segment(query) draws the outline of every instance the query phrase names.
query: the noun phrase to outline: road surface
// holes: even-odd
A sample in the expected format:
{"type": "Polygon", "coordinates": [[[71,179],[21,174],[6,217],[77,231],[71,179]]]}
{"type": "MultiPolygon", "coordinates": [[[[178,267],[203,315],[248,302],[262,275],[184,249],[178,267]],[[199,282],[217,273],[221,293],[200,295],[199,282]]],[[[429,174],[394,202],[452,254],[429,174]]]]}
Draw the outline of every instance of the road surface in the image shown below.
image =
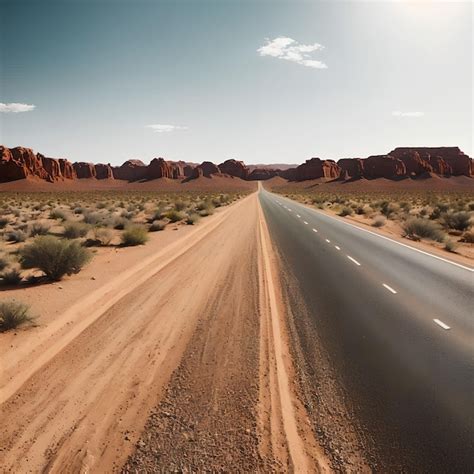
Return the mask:
{"type": "MultiPolygon", "coordinates": [[[[317,389],[321,370],[318,344],[308,336],[312,330],[322,346],[344,390],[344,398],[357,424],[355,437],[366,450],[370,465],[380,469],[437,472],[472,472],[474,467],[473,447],[474,341],[473,287],[474,275],[471,269],[430,255],[324,214],[288,199],[261,189],[259,196],[271,237],[280,256],[283,271],[292,285],[286,296],[300,309],[294,312],[295,333],[301,347],[302,363],[316,389],[315,411],[331,402],[324,399],[327,395],[317,389]]],[[[322,434],[331,435],[330,425],[320,427],[322,434]]],[[[317,421],[324,425],[324,418],[317,421]]]]}

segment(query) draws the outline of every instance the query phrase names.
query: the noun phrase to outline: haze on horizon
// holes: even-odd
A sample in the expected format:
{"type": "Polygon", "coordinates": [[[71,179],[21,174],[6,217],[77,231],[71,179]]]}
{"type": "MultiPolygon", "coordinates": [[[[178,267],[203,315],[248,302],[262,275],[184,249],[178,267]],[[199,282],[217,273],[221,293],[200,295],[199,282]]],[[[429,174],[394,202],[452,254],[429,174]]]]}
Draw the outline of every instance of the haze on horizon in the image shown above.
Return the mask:
{"type": "Polygon", "coordinates": [[[147,1],[50,1],[0,0],[2,27],[0,34],[0,143],[9,146],[26,145],[46,155],[78,161],[121,163],[131,157],[148,161],[157,155],[173,160],[221,162],[231,157],[250,163],[299,163],[312,156],[336,159],[386,153],[398,146],[459,146],[466,154],[473,155],[472,140],[472,2],[268,2],[232,1],[219,3],[207,0],[183,2],[147,1]]]}

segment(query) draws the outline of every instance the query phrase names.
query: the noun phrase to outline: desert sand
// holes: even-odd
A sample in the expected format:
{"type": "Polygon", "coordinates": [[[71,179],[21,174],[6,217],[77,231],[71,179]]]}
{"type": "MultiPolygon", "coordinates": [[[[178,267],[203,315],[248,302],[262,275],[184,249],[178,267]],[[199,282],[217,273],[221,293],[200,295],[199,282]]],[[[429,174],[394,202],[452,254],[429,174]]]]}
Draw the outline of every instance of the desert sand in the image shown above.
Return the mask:
{"type": "Polygon", "coordinates": [[[283,307],[277,297],[275,261],[255,193],[217,213],[195,227],[160,233],[145,247],[124,250],[118,259],[113,250],[102,253],[80,274],[57,284],[5,291],[2,295],[31,302],[33,311],[41,314],[36,327],[0,335],[0,350],[2,360],[0,414],[2,419],[0,463],[13,472],[39,471],[58,472],[104,472],[141,469],[158,470],[178,469],[247,470],[294,468],[299,472],[328,470],[328,462],[316,442],[294,384],[283,307]]]}

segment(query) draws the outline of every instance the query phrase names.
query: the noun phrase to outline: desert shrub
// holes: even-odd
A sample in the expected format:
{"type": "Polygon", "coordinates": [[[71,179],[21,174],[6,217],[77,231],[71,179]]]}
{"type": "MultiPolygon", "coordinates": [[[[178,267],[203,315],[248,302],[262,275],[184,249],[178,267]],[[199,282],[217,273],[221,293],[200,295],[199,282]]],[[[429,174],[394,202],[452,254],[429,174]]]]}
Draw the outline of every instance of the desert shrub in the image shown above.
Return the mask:
{"type": "Polygon", "coordinates": [[[197,210],[200,211],[200,215],[209,215],[213,213],[214,207],[211,201],[209,200],[205,200],[199,202],[196,207],[197,210]]]}
{"type": "Polygon", "coordinates": [[[447,212],[449,208],[449,205],[445,203],[438,203],[434,208],[429,217],[434,220],[440,218],[442,214],[447,212]]]}
{"type": "Polygon", "coordinates": [[[67,216],[64,210],[58,208],[54,208],[50,213],[50,217],[51,219],[60,220],[66,220],[67,216]]]}
{"type": "Polygon", "coordinates": [[[9,219],[5,217],[0,217],[0,229],[1,229],[5,228],[8,224],[9,223],[9,219]]]}
{"type": "Polygon", "coordinates": [[[185,202],[180,200],[179,200],[175,202],[174,205],[175,210],[179,212],[179,211],[183,211],[187,206],[185,202]]]}
{"type": "Polygon", "coordinates": [[[400,206],[396,203],[388,203],[384,201],[381,206],[380,212],[385,216],[385,217],[390,218],[396,213],[400,210],[400,206]]]}
{"type": "Polygon", "coordinates": [[[0,275],[2,280],[3,284],[8,285],[17,285],[22,281],[22,277],[21,273],[19,269],[15,267],[6,270],[0,275]]]}
{"type": "Polygon", "coordinates": [[[102,215],[96,212],[85,212],[83,215],[83,222],[87,224],[96,225],[100,223],[102,219],[102,215]]]}
{"type": "Polygon", "coordinates": [[[7,258],[3,256],[0,256],[0,271],[2,271],[8,266],[9,262],[7,258]]]}
{"type": "Polygon", "coordinates": [[[419,216],[422,217],[426,217],[429,213],[429,209],[425,207],[423,207],[419,212],[419,216]]]}
{"type": "Polygon", "coordinates": [[[96,241],[100,243],[100,245],[107,246],[112,242],[114,236],[112,231],[110,229],[97,227],[92,229],[91,234],[92,232],[92,238],[96,241]]]}
{"type": "Polygon", "coordinates": [[[455,252],[458,246],[458,243],[452,240],[447,240],[444,247],[445,249],[446,250],[450,252],[455,252]]]}
{"type": "Polygon", "coordinates": [[[442,219],[443,225],[448,228],[457,230],[462,231],[469,230],[472,225],[471,217],[469,213],[464,211],[459,211],[461,212],[447,213],[443,214],[442,219]]]}
{"type": "Polygon", "coordinates": [[[213,214],[214,210],[214,207],[209,207],[204,209],[203,209],[198,212],[199,216],[204,217],[208,216],[213,214]]]}
{"type": "Polygon", "coordinates": [[[123,217],[115,217],[112,222],[112,227],[117,230],[122,230],[126,228],[130,223],[131,222],[127,219],[123,217]]]}
{"type": "Polygon", "coordinates": [[[126,211],[125,210],[121,212],[120,216],[128,220],[132,219],[135,215],[135,213],[134,212],[126,211]]]}
{"type": "Polygon", "coordinates": [[[386,218],[383,216],[376,216],[373,221],[371,225],[374,227],[378,228],[383,227],[386,223],[386,218]]]}
{"type": "Polygon", "coordinates": [[[4,332],[11,329],[14,329],[24,324],[31,323],[33,319],[29,312],[29,308],[26,304],[18,302],[12,301],[2,301],[0,304],[0,332],[4,332]]]}
{"type": "Polygon", "coordinates": [[[166,217],[172,222],[177,222],[182,220],[186,217],[184,213],[174,209],[166,213],[166,217]]]}
{"type": "Polygon", "coordinates": [[[231,199],[229,195],[227,194],[222,194],[219,196],[219,200],[221,204],[228,204],[231,199]]]}
{"type": "Polygon", "coordinates": [[[82,237],[85,237],[90,227],[90,226],[82,222],[69,222],[64,225],[64,237],[68,239],[74,239],[82,237]]]}
{"type": "Polygon", "coordinates": [[[472,231],[467,231],[462,235],[461,242],[463,242],[473,244],[474,242],[474,232],[472,231]]]}
{"type": "Polygon", "coordinates": [[[339,216],[344,217],[353,215],[353,209],[349,207],[343,207],[339,213],[338,214],[339,216]]]}
{"type": "Polygon", "coordinates": [[[144,227],[135,225],[129,227],[123,232],[121,237],[122,241],[122,245],[127,246],[134,246],[144,244],[148,239],[147,231],[144,227]]]}
{"type": "Polygon", "coordinates": [[[29,230],[30,236],[34,237],[38,235],[45,235],[49,232],[50,226],[49,224],[41,222],[35,222],[33,223],[32,223],[29,230]]]}
{"type": "Polygon", "coordinates": [[[166,223],[162,221],[156,220],[157,221],[153,221],[150,226],[149,229],[150,232],[162,231],[166,227],[166,223]]]}
{"type": "Polygon", "coordinates": [[[195,213],[191,213],[186,219],[186,224],[190,225],[194,225],[199,219],[200,217],[199,215],[195,213]]]}
{"type": "Polygon", "coordinates": [[[422,238],[426,238],[441,242],[444,240],[445,236],[440,227],[434,222],[426,219],[418,218],[413,218],[406,221],[402,226],[406,236],[413,239],[418,240],[422,238]]]}
{"type": "Polygon", "coordinates": [[[78,206],[73,209],[74,214],[82,214],[87,211],[83,208],[84,207],[78,206]]]}
{"type": "Polygon", "coordinates": [[[90,252],[86,249],[80,246],[78,242],[74,241],[65,241],[52,236],[41,236],[34,239],[33,243],[25,246],[20,252],[20,262],[23,268],[38,268],[51,280],[58,281],[65,275],[70,275],[79,272],[86,263],[90,260],[91,256],[90,252]]]}
{"type": "Polygon", "coordinates": [[[21,230],[12,230],[14,231],[7,232],[4,237],[6,241],[11,242],[17,243],[25,241],[27,237],[26,233],[21,230]]]}

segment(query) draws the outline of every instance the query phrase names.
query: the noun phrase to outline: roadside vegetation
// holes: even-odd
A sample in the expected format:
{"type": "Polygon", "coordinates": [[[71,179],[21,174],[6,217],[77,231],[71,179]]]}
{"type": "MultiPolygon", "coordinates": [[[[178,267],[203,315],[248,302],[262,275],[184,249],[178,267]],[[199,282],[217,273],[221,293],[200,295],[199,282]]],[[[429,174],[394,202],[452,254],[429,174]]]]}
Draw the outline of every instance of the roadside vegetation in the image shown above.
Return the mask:
{"type": "MultiPolygon", "coordinates": [[[[59,281],[82,270],[97,252],[103,251],[107,248],[125,248],[146,244],[156,233],[198,223],[201,219],[213,214],[217,208],[228,205],[240,198],[243,194],[233,193],[189,192],[183,193],[137,192],[59,192],[55,193],[1,193],[0,210],[0,292],[10,290],[5,293],[38,284],[48,284],[59,281]]],[[[0,302],[0,333],[22,326],[31,325],[33,321],[29,307],[23,303],[12,300],[0,302]]],[[[110,255],[120,255],[114,252],[110,255]]]]}
{"type": "Polygon", "coordinates": [[[0,301],[0,332],[4,332],[15,329],[23,325],[32,324],[34,320],[30,313],[29,306],[23,303],[14,301],[0,301]]]}
{"type": "Polygon", "coordinates": [[[406,191],[387,193],[378,191],[364,192],[322,192],[302,190],[290,190],[286,188],[278,192],[285,196],[329,213],[353,220],[414,241],[423,241],[452,253],[459,253],[474,259],[474,234],[473,230],[474,222],[474,193],[466,191],[462,192],[424,192],[406,191]]]}
{"type": "Polygon", "coordinates": [[[242,196],[237,193],[210,193],[194,192],[178,193],[144,192],[59,192],[55,193],[2,193],[0,208],[0,288],[58,280],[78,272],[87,264],[96,250],[91,251],[90,247],[125,247],[143,245],[150,239],[152,232],[164,231],[168,227],[197,224],[200,219],[213,214],[216,208],[230,204],[242,196]]]}

